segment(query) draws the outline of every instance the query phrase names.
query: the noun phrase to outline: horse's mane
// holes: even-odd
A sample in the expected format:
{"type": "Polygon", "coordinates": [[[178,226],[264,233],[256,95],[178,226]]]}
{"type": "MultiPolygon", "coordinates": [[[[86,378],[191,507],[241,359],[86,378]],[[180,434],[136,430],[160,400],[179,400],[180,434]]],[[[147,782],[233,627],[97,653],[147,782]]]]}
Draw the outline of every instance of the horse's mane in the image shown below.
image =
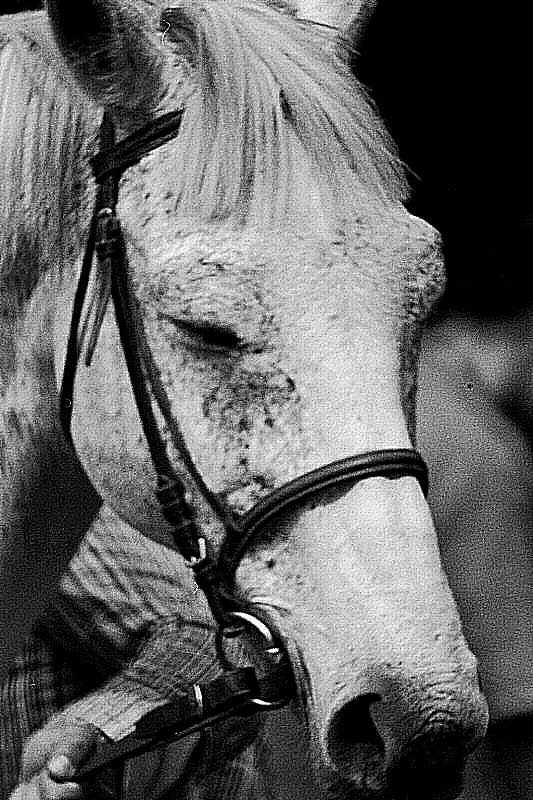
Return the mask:
{"type": "Polygon", "coordinates": [[[181,20],[167,34],[182,52],[192,53],[200,89],[189,99],[179,140],[185,156],[180,164],[182,204],[203,216],[222,216],[234,212],[246,214],[254,204],[260,218],[272,217],[272,212],[284,214],[298,164],[293,162],[295,137],[301,142],[322,183],[332,191],[344,218],[357,209],[357,196],[363,188],[390,199],[403,200],[407,193],[407,182],[393,145],[365,91],[336,52],[330,30],[298,20],[255,0],[227,0],[222,3],[205,0],[180,7],[181,20]]]}
{"type": "Polygon", "coordinates": [[[30,293],[39,276],[39,270],[67,254],[76,254],[79,250],[81,231],[74,213],[87,189],[89,171],[86,154],[92,145],[88,131],[96,126],[87,122],[95,113],[88,100],[74,84],[59,56],[44,12],[34,12],[0,18],[0,274],[3,290],[9,285],[9,301],[23,303],[30,293]]]}

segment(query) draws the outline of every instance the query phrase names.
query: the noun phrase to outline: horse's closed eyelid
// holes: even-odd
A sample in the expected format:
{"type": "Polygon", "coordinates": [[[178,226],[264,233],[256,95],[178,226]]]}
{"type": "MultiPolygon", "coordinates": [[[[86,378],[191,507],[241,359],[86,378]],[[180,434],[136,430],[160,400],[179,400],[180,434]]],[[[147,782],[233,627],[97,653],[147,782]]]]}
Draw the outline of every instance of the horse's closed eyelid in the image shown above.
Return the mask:
{"type": "Polygon", "coordinates": [[[163,312],[158,312],[158,317],[168,322],[170,322],[183,332],[201,339],[203,343],[213,347],[218,347],[224,349],[241,349],[244,343],[234,330],[228,327],[214,324],[204,321],[196,321],[188,320],[163,312]]]}

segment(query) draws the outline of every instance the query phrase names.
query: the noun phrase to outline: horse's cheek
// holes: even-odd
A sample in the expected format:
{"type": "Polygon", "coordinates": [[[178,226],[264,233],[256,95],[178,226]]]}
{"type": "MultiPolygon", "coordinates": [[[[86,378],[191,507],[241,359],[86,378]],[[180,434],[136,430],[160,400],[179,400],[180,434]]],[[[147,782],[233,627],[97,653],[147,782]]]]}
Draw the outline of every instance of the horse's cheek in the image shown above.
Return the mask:
{"type": "Polygon", "coordinates": [[[104,500],[124,519],[150,535],[156,530],[166,527],[154,494],[155,476],[147,446],[144,438],[127,373],[123,363],[116,330],[110,315],[108,319],[104,323],[90,367],[81,360],[78,366],[75,385],[72,420],[72,436],[74,447],[89,478],[104,500]]]}

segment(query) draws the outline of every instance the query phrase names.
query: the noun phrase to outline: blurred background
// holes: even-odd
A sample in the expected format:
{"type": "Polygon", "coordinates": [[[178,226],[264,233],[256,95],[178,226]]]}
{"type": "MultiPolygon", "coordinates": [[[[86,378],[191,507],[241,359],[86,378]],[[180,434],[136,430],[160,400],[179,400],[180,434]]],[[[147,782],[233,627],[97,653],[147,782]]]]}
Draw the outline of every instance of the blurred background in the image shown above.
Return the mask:
{"type": "MultiPolygon", "coordinates": [[[[480,673],[492,712],[490,735],[471,761],[462,800],[525,800],[533,796],[533,469],[533,288],[530,276],[533,248],[533,160],[529,147],[533,132],[533,119],[529,107],[531,34],[527,4],[491,5],[475,0],[461,5],[439,0],[380,0],[353,62],[359,79],[369,87],[412,175],[411,212],[431,222],[443,235],[449,287],[429,326],[422,348],[419,398],[419,446],[429,462],[432,481],[430,500],[437,524],[444,563],[461,611],[467,636],[479,659],[480,673]]],[[[41,6],[28,0],[3,0],[3,14],[41,6]]]]}
{"type": "Polygon", "coordinates": [[[533,121],[528,102],[531,78],[531,34],[526,5],[503,6],[472,0],[466,4],[421,0],[379,0],[355,59],[354,70],[371,91],[408,167],[413,171],[410,210],[433,224],[443,235],[449,287],[426,333],[421,359],[418,415],[419,443],[432,471],[430,501],[436,520],[444,564],[460,607],[467,636],[479,659],[480,673],[493,715],[489,736],[470,764],[463,800],[524,800],[533,796],[533,383],[533,286],[530,275],[533,255],[533,159],[530,149],[533,121]]]}
{"type": "Polygon", "coordinates": [[[428,220],[443,233],[450,284],[445,307],[486,314],[513,313],[528,306],[533,297],[533,288],[527,280],[533,239],[533,200],[532,195],[533,159],[529,154],[533,122],[528,101],[531,72],[531,34],[526,5],[514,4],[507,11],[499,4],[488,5],[478,0],[458,5],[440,0],[379,0],[362,40],[356,64],[357,76],[369,87],[400,149],[401,156],[412,171],[414,193],[410,210],[428,220]]]}

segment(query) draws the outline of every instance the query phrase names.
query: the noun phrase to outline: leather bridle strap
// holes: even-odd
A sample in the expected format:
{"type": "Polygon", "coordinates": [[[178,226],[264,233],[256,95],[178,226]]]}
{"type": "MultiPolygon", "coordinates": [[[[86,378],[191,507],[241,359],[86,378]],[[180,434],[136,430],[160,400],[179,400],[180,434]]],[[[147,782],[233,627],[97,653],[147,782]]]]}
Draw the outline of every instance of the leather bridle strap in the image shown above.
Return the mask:
{"type": "MultiPolygon", "coordinates": [[[[68,776],[65,780],[84,783],[95,778],[104,769],[112,765],[116,765],[161,745],[166,745],[200,732],[230,718],[250,716],[264,709],[257,698],[262,694],[253,667],[231,669],[208,683],[196,684],[187,691],[175,694],[172,700],[148,712],[138,720],[132,733],[117,741],[110,741],[95,748],[77,770],[75,776],[68,776]]],[[[280,688],[280,694],[288,688],[286,667],[280,667],[275,672],[280,688]]],[[[282,703],[272,703],[271,707],[278,707],[282,703]]]]}
{"type": "MultiPolygon", "coordinates": [[[[114,127],[107,113],[102,122],[100,136],[101,152],[97,157],[96,178],[99,183],[91,226],[75,298],[60,396],[60,416],[63,429],[70,440],[75,377],[80,353],[80,335],[81,321],[95,250],[98,255],[101,273],[110,277],[110,287],[121,344],[143,430],[157,477],[157,494],[164,516],[170,524],[179,551],[193,566],[202,556],[201,537],[196,528],[193,511],[187,500],[184,483],[173,467],[155,416],[153,402],[155,400],[169,429],[172,441],[179,453],[181,460],[196,486],[227,527],[231,527],[231,518],[204,482],[187,448],[178,425],[171,413],[170,405],[147,341],[142,318],[130,281],[124,238],[116,212],[118,197],[118,179],[122,171],[178,132],[179,115],[168,115],[139,132],[139,142],[135,135],[115,145],[114,127]],[[121,163],[122,154],[127,160],[121,163]]],[[[101,312],[98,317],[100,325],[104,317],[101,312]]],[[[98,331],[93,332],[91,338],[96,340],[98,331]]]]}
{"type": "MultiPolygon", "coordinates": [[[[98,183],[95,201],[84,255],[72,310],[72,316],[59,399],[59,410],[62,429],[67,437],[71,442],[71,425],[73,406],[74,386],[78,363],[80,356],[80,327],[83,310],[93,264],[94,254],[97,243],[100,215],[107,209],[115,209],[118,195],[118,176],[110,174],[102,183],[98,183]]],[[[108,115],[104,115],[100,130],[100,146],[106,150],[114,141],[114,127],[108,115]]]]}
{"type": "Polygon", "coordinates": [[[428,471],[427,466],[419,454],[415,450],[398,448],[372,451],[336,461],[300,476],[269,495],[254,506],[243,518],[243,527],[251,536],[275,515],[283,511],[288,507],[300,504],[316,493],[338,485],[348,483],[353,484],[372,477],[381,477],[391,479],[409,476],[417,478],[426,497],[428,490],[428,471]]]}
{"type": "Polygon", "coordinates": [[[230,550],[234,552],[232,558],[240,557],[254,535],[277,516],[290,508],[301,505],[311,497],[333,487],[344,487],[375,477],[394,479],[411,476],[417,479],[425,496],[428,490],[428,468],[419,453],[411,449],[398,448],[372,451],[336,461],[309,472],[287,483],[261,500],[248,512],[242,518],[239,527],[239,542],[234,542],[228,537],[227,555],[223,551],[223,557],[227,561],[230,550]]]}

